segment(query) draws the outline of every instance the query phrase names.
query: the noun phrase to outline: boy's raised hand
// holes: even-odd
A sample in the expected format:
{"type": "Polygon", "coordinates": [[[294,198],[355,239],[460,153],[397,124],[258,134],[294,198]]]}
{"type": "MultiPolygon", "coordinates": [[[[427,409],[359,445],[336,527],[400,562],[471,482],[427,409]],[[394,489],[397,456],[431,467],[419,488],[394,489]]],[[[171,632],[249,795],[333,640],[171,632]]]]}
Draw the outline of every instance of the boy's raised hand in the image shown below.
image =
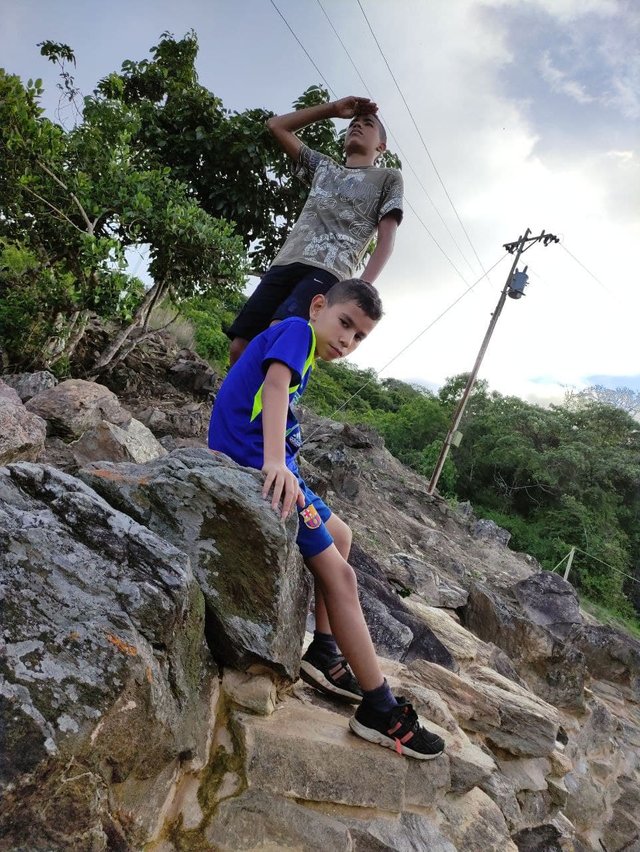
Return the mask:
{"type": "Polygon", "coordinates": [[[350,119],[357,115],[372,114],[377,113],[378,109],[377,104],[368,98],[353,96],[348,96],[333,102],[335,109],[335,117],[339,118],[350,119]]]}
{"type": "Polygon", "coordinates": [[[277,511],[281,502],[281,518],[286,520],[297,502],[301,509],[305,504],[305,499],[295,475],[285,464],[265,461],[261,471],[266,475],[262,491],[262,499],[266,499],[273,488],[271,507],[277,511]]]}

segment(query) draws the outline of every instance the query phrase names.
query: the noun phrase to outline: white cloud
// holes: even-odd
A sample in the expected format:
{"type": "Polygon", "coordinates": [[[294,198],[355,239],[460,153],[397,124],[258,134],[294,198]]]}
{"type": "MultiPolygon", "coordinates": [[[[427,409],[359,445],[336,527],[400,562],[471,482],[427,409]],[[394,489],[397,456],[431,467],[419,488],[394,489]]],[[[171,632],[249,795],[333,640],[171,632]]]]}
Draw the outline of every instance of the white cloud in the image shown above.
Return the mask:
{"type": "Polygon", "coordinates": [[[555,67],[547,50],[543,55],[540,61],[539,66],[543,78],[550,84],[551,88],[554,92],[564,94],[582,104],[591,103],[596,99],[587,93],[584,86],[576,80],[572,80],[566,73],[555,67]]]}
{"type": "Polygon", "coordinates": [[[617,78],[612,81],[614,91],[612,95],[603,99],[603,103],[612,105],[618,109],[626,117],[630,119],[636,119],[640,118],[640,74],[637,74],[635,81],[617,78]]]}
{"type": "Polygon", "coordinates": [[[524,6],[537,7],[564,24],[568,23],[587,14],[592,14],[604,17],[615,15],[619,8],[618,0],[525,0],[524,4],[521,0],[485,0],[485,5],[504,7],[524,6]]]}

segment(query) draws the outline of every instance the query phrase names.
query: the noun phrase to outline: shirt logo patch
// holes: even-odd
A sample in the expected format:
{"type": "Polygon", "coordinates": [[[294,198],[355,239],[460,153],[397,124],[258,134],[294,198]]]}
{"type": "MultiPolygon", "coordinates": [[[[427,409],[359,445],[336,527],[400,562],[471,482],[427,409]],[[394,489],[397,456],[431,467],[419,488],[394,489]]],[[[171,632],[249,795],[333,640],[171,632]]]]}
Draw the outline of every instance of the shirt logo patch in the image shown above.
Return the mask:
{"type": "Polygon", "coordinates": [[[311,504],[299,512],[305,525],[310,529],[315,529],[321,526],[322,521],[314,505],[311,504]]]}

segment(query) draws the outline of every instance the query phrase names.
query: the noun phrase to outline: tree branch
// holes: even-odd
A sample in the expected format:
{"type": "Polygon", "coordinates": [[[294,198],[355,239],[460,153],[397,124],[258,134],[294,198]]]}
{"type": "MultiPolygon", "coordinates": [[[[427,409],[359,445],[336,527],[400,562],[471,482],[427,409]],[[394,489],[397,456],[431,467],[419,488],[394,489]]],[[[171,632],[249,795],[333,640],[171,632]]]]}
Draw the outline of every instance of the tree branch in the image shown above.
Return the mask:
{"type": "Polygon", "coordinates": [[[84,208],[76,196],[61,179],[56,176],[39,158],[37,161],[38,165],[61,187],[68,193],[75,204],[78,208],[87,227],[89,234],[93,236],[93,226],[84,208]]]}
{"type": "Polygon", "coordinates": [[[50,202],[27,186],[22,187],[28,192],[53,210],[65,221],[81,233],[84,235],[85,231],[77,226],[67,215],[50,202]]]}
{"type": "Polygon", "coordinates": [[[91,371],[90,379],[95,380],[100,373],[116,358],[116,356],[133,330],[142,326],[146,319],[150,304],[153,304],[160,295],[166,289],[166,281],[161,281],[154,284],[147,292],[143,300],[137,309],[134,317],[132,321],[118,332],[107,348],[101,354],[91,371]]]}

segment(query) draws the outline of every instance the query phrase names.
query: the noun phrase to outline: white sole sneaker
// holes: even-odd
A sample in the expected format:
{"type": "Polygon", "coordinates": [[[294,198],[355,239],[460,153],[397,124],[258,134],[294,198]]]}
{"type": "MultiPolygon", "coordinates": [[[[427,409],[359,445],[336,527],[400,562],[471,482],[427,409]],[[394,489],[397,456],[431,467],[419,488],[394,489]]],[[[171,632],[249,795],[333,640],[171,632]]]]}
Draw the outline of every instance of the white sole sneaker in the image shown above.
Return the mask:
{"type": "Polygon", "coordinates": [[[434,759],[440,756],[444,753],[444,749],[434,754],[426,754],[412,750],[412,749],[389,737],[373,728],[369,728],[361,724],[354,715],[349,719],[349,726],[353,733],[362,738],[368,741],[396,751],[398,754],[420,760],[429,760],[434,759]]]}
{"type": "Polygon", "coordinates": [[[301,662],[301,667],[300,676],[305,682],[330,695],[342,698],[350,702],[355,702],[360,703],[362,700],[362,696],[344,689],[330,682],[323,673],[309,662],[303,659],[301,662]]]}

